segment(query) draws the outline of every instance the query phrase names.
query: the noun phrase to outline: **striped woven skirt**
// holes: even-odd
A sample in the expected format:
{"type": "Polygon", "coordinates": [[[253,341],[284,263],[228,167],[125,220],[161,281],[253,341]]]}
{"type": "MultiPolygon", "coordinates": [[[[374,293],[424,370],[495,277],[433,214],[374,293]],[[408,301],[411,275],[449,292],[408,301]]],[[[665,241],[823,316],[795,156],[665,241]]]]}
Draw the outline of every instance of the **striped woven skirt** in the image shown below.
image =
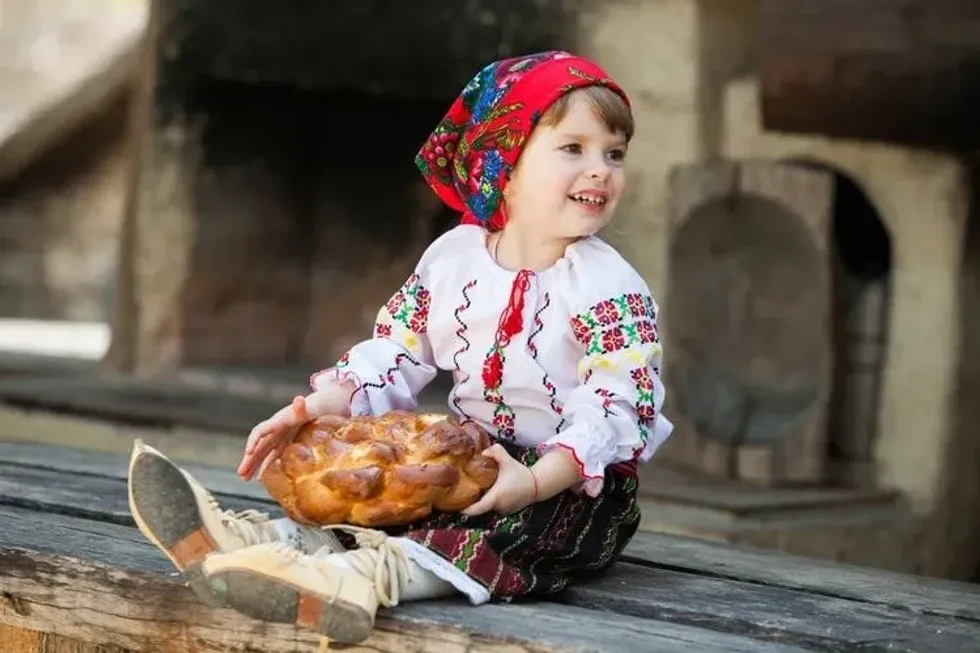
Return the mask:
{"type": "MultiPolygon", "coordinates": [[[[602,492],[596,498],[566,490],[549,500],[534,504],[515,514],[504,516],[493,513],[470,517],[457,513],[437,513],[415,524],[385,530],[389,535],[396,537],[411,558],[423,567],[452,584],[473,602],[504,601],[519,597],[557,592],[576,581],[597,573],[613,564],[639,527],[640,514],[636,498],[637,482],[635,465],[624,464],[607,468],[602,492]]],[[[512,456],[526,465],[533,465],[538,457],[533,450],[502,442],[512,456]]],[[[354,543],[346,533],[336,533],[346,547],[354,543]]]]}

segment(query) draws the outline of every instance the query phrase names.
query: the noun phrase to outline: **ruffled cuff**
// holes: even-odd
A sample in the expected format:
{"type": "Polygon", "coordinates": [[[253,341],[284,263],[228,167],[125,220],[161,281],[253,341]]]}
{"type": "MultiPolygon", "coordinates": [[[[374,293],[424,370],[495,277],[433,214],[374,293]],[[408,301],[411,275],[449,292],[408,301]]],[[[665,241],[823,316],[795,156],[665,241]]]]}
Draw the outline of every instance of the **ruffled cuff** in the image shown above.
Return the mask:
{"type": "Polygon", "coordinates": [[[655,420],[651,436],[638,457],[639,462],[648,462],[660,447],[670,436],[674,429],[674,425],[663,413],[659,413],[655,420]]]}
{"type": "Polygon", "coordinates": [[[316,389],[330,383],[351,381],[355,387],[350,406],[351,416],[370,415],[382,415],[394,410],[415,410],[417,406],[417,393],[435,377],[437,370],[433,365],[416,357],[391,340],[376,338],[356,345],[343,356],[334,367],[315,374],[311,380],[311,385],[316,389]]]}
{"type": "Polygon", "coordinates": [[[610,437],[607,429],[601,428],[586,421],[576,423],[537,447],[540,456],[555,448],[561,448],[571,453],[578,467],[579,475],[583,480],[578,488],[592,498],[598,496],[603,488],[606,468],[616,459],[616,442],[610,437]]]}
{"type": "Polygon", "coordinates": [[[331,367],[314,373],[310,378],[310,387],[313,392],[318,392],[332,386],[336,386],[350,382],[355,389],[350,398],[349,413],[351,417],[371,415],[371,407],[369,399],[361,390],[364,384],[359,377],[349,369],[340,367],[331,367]]]}

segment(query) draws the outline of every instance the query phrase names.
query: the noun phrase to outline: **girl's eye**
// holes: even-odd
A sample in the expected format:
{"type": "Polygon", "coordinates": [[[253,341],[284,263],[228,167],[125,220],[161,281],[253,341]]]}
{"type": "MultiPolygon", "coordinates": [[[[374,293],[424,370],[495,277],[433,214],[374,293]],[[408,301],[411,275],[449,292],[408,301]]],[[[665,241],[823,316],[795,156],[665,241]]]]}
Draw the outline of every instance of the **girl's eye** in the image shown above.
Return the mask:
{"type": "Polygon", "coordinates": [[[609,156],[613,161],[620,162],[624,160],[626,156],[626,149],[614,149],[609,152],[609,156]]]}
{"type": "Polygon", "coordinates": [[[582,151],[581,145],[576,143],[572,143],[564,146],[560,148],[561,150],[571,154],[580,154],[582,151]]]}

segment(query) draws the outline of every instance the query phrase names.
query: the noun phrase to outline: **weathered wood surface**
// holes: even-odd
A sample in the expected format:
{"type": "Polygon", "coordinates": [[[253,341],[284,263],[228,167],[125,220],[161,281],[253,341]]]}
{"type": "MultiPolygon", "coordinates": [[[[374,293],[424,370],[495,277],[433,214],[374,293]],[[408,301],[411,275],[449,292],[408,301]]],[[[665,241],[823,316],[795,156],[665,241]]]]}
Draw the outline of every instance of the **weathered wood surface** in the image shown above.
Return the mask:
{"type": "Polygon", "coordinates": [[[851,599],[859,603],[898,607],[911,613],[958,617],[980,623],[980,586],[925,577],[883,571],[800,557],[767,550],[733,547],[650,533],[640,533],[628,544],[624,553],[624,560],[646,562],[666,568],[755,583],[766,586],[794,589],[821,595],[851,599]]]}
{"type": "Polygon", "coordinates": [[[975,118],[975,108],[980,97],[980,4],[973,0],[863,0],[858,6],[849,0],[761,0],[759,7],[759,52],[763,123],[766,129],[819,134],[969,152],[980,146],[980,126],[975,118]]]}
{"type": "MultiPolygon", "coordinates": [[[[189,591],[174,580],[168,563],[135,529],[67,516],[12,508],[0,508],[0,590],[4,599],[0,620],[9,625],[49,632],[90,642],[110,642],[139,651],[315,651],[316,638],[289,626],[258,623],[231,611],[204,608],[189,591]]],[[[472,608],[459,599],[408,604],[379,618],[378,631],[360,650],[438,652],[448,650],[471,651],[664,651],[685,650],[719,653],[723,651],[774,652],[801,649],[653,619],[644,619],[543,602],[526,605],[497,605],[472,608]],[[609,628],[616,629],[615,642],[608,641],[609,628]]]]}
{"type": "MultiPolygon", "coordinates": [[[[534,619],[548,625],[543,634],[578,633],[582,626],[600,630],[607,619],[620,620],[629,636],[614,649],[591,648],[602,641],[581,641],[584,650],[668,650],[684,641],[683,650],[762,650],[750,646],[783,643],[812,650],[966,651],[980,636],[980,587],[816,562],[770,552],[733,548],[642,532],[629,545],[624,559],[608,574],[556,596],[575,616],[549,603],[470,611],[457,603],[413,605],[382,625],[383,650],[404,650],[408,640],[421,651],[424,644],[405,639],[406,623],[424,622],[441,633],[433,641],[445,644],[463,636],[452,629],[466,623],[471,639],[484,625],[491,634],[498,624],[480,621],[499,617],[531,632],[534,619]],[[633,635],[639,647],[655,631],[648,648],[630,648],[633,635]],[[727,643],[712,638],[737,637],[727,643]]],[[[70,586],[131,598],[135,586],[171,606],[163,622],[184,622],[184,611],[195,614],[187,624],[188,634],[214,647],[235,645],[220,639],[226,626],[255,638],[258,626],[222,610],[220,616],[197,606],[190,593],[151,574],[171,575],[169,563],[131,527],[125,501],[125,460],[78,450],[0,442],[0,568],[33,570],[0,577],[5,591],[30,603],[40,600],[38,584],[58,577],[70,586]],[[84,575],[65,578],[71,565],[61,555],[85,560],[84,575]],[[16,553],[11,549],[26,549],[35,553],[16,553]],[[107,568],[126,570],[122,576],[107,568]]],[[[229,471],[195,465],[193,471],[228,507],[268,509],[271,505],[260,485],[243,483],[229,471]]],[[[149,598],[137,606],[98,616],[100,626],[136,639],[152,603],[149,598]]],[[[23,628],[55,628],[68,603],[49,603],[61,595],[47,591],[46,607],[12,622],[23,628]]],[[[273,643],[262,650],[282,650],[293,629],[266,628],[260,632],[273,643]]],[[[538,648],[513,650],[564,650],[567,640],[535,639],[538,648]]],[[[87,641],[98,641],[96,623],[85,622],[87,641]]]]}

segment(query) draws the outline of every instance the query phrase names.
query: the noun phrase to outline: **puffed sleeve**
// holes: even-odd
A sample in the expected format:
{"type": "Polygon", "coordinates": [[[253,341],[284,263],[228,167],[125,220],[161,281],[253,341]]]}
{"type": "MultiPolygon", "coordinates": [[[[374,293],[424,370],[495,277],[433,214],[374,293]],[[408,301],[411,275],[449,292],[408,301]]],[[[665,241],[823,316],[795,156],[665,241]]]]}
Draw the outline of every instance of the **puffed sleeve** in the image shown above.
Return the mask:
{"type": "Polygon", "coordinates": [[[351,380],[357,389],[351,397],[351,415],[379,415],[392,410],[416,410],[419,392],[435,378],[437,370],[427,332],[432,300],[428,260],[434,248],[430,248],[405,283],[378,312],[371,339],[359,343],[343,354],[334,367],[318,372],[311,377],[310,384],[314,391],[321,389],[325,384],[351,380]]]}
{"type": "Polygon", "coordinates": [[[625,461],[648,460],[669,435],[673,427],[661,414],[666,392],[660,378],[662,351],[657,329],[658,308],[645,282],[631,269],[617,281],[608,278],[593,292],[587,292],[588,297],[569,318],[581,356],[577,369],[579,385],[571,391],[564,404],[565,428],[538,448],[541,453],[555,447],[563,447],[574,455],[583,478],[582,490],[594,497],[602,490],[605,469],[610,465],[625,461]]]}

